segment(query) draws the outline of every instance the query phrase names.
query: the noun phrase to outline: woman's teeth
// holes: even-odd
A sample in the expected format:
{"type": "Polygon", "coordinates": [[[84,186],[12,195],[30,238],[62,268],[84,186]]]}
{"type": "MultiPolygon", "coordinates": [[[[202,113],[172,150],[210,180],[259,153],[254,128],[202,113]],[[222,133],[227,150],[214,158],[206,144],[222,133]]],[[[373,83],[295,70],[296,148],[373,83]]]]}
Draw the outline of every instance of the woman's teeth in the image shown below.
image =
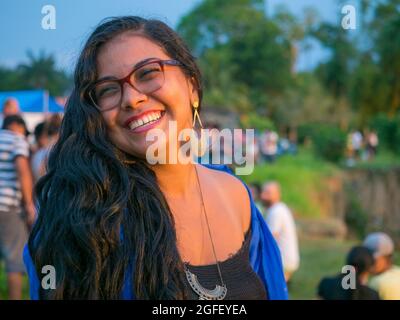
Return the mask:
{"type": "Polygon", "coordinates": [[[149,114],[137,120],[132,121],[129,125],[129,127],[132,131],[133,130],[137,128],[150,123],[156,121],[161,118],[161,112],[154,112],[149,114]]]}

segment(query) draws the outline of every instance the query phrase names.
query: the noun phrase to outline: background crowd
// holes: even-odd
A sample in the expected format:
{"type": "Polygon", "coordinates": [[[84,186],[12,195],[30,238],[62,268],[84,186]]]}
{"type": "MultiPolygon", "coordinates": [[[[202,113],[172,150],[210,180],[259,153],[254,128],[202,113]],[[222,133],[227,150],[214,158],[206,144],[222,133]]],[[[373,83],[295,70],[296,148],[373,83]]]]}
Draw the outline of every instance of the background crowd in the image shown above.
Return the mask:
{"type": "Polygon", "coordinates": [[[2,110],[0,137],[0,252],[4,261],[7,278],[8,293],[10,299],[18,299],[22,298],[23,276],[25,269],[22,259],[23,248],[27,241],[30,230],[34,221],[36,212],[33,195],[34,184],[46,172],[46,163],[51,147],[57,139],[61,123],[61,116],[56,114],[43,118],[43,121],[36,125],[33,133],[29,132],[17,99],[9,98],[4,103],[2,110]]]}
{"type": "MultiPolygon", "coordinates": [[[[394,243],[390,236],[383,232],[374,232],[367,235],[362,243],[351,248],[344,262],[344,266],[350,266],[354,269],[343,269],[339,271],[337,275],[325,277],[321,280],[316,289],[316,298],[328,300],[400,300],[400,267],[393,264],[393,257],[395,250],[394,243]]],[[[298,237],[296,230],[296,224],[292,213],[288,206],[281,200],[281,189],[279,183],[275,181],[266,181],[264,185],[254,184],[250,185],[253,198],[255,199],[258,208],[262,214],[280,249],[281,253],[285,276],[290,291],[292,275],[298,270],[300,264],[300,257],[298,237]]]]}

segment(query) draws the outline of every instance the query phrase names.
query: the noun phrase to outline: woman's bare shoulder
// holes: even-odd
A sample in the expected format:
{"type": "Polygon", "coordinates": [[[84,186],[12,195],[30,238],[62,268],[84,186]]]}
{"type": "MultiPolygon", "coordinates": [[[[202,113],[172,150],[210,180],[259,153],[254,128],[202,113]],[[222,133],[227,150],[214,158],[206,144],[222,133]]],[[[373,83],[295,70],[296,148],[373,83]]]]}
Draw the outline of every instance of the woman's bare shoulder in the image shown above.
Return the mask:
{"type": "Polygon", "coordinates": [[[207,178],[208,182],[214,186],[213,188],[218,195],[229,201],[232,206],[237,213],[243,227],[244,233],[248,229],[250,222],[251,214],[250,201],[248,193],[246,188],[242,182],[237,177],[230,174],[224,171],[217,170],[201,166],[204,174],[207,178]]]}

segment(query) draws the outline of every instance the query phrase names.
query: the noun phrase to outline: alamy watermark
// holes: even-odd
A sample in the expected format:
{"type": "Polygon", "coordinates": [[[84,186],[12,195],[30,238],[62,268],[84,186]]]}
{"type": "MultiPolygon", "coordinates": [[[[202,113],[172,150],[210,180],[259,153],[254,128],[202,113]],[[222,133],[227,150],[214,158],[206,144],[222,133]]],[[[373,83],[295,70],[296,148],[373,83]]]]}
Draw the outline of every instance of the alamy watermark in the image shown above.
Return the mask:
{"type": "Polygon", "coordinates": [[[56,28],[56,11],[55,6],[51,5],[45,5],[44,7],[43,5],[41,12],[44,16],[42,17],[41,24],[42,29],[47,30],[55,30],[56,28]]]}
{"type": "Polygon", "coordinates": [[[344,265],[342,269],[342,274],[344,274],[341,284],[343,289],[347,290],[352,289],[352,290],[356,289],[356,271],[353,265],[344,265]]]}
{"type": "Polygon", "coordinates": [[[352,5],[344,5],[342,8],[341,12],[344,16],[342,17],[341,24],[343,29],[348,30],[350,29],[355,30],[356,28],[356,10],[354,6],[352,5]]]}
{"type": "Polygon", "coordinates": [[[255,136],[254,129],[225,129],[221,130],[215,129],[202,129],[200,135],[193,129],[186,128],[177,133],[177,121],[169,121],[168,128],[168,139],[164,130],[156,128],[149,130],[146,135],[146,141],[151,142],[146,152],[146,160],[151,164],[184,164],[201,162],[203,164],[223,164],[235,166],[235,174],[240,175],[248,175],[252,173],[254,169],[255,156],[254,152],[255,136]]]}
{"type": "Polygon", "coordinates": [[[41,287],[45,290],[54,289],[52,290],[56,289],[56,271],[54,266],[52,265],[46,265],[42,267],[41,272],[44,275],[41,282],[41,287]]]}

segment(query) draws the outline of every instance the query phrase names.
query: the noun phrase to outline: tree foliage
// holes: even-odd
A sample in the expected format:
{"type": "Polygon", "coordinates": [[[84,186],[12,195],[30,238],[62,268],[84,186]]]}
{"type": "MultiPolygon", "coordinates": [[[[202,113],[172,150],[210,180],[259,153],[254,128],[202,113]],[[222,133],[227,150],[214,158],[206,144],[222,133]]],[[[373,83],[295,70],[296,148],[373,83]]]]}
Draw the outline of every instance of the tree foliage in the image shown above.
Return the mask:
{"type": "MultiPolygon", "coordinates": [[[[185,39],[198,57],[205,81],[205,103],[211,105],[270,118],[280,127],[297,127],[305,123],[314,121],[335,124],[345,129],[352,125],[360,127],[368,124],[376,114],[381,113],[394,117],[400,107],[400,0],[387,0],[375,1],[359,0],[357,16],[359,30],[355,32],[342,28],[340,11],[336,22],[329,22],[321,20],[315,10],[307,8],[301,17],[292,15],[282,6],[276,8],[272,14],[265,11],[264,0],[203,0],[179,22],[178,31],[185,39]],[[329,52],[328,57],[319,63],[315,69],[299,73],[295,69],[299,51],[307,52],[311,41],[315,41],[329,52]]],[[[338,6],[343,5],[344,0],[337,0],[338,6]]]]}
{"type": "Polygon", "coordinates": [[[290,47],[291,43],[284,30],[275,20],[266,18],[263,1],[257,0],[232,0],[226,1],[206,0],[201,3],[182,19],[178,27],[178,31],[185,39],[198,57],[204,74],[205,94],[205,102],[212,105],[227,106],[243,112],[254,110],[265,113],[269,97],[276,96],[283,92],[292,79],[291,68],[292,63],[290,47]]]}
{"type": "Polygon", "coordinates": [[[31,50],[27,52],[28,61],[13,68],[0,67],[0,90],[3,91],[22,90],[33,89],[45,89],[49,91],[50,95],[56,96],[60,95],[64,95],[71,84],[71,79],[66,73],[58,70],[56,64],[54,57],[46,54],[42,50],[36,57],[31,50]]]}
{"type": "MultiPolygon", "coordinates": [[[[273,121],[277,128],[298,127],[310,122],[327,123],[345,129],[352,125],[360,128],[369,125],[376,115],[397,119],[400,107],[400,0],[382,0],[376,1],[358,0],[357,31],[343,29],[340,22],[342,16],[339,10],[337,22],[328,22],[320,19],[314,8],[307,8],[302,15],[293,15],[283,6],[277,6],[273,12],[266,12],[264,0],[203,0],[180,20],[177,29],[196,55],[204,76],[205,95],[204,100],[206,105],[238,111],[242,115],[258,116],[273,121]],[[296,71],[296,65],[300,50],[307,53],[311,43],[315,42],[327,50],[330,54],[313,69],[300,72],[296,71]]],[[[52,95],[64,95],[71,85],[71,79],[63,72],[57,69],[54,57],[41,52],[37,55],[28,51],[27,62],[14,68],[0,67],[0,90],[47,88],[52,95]]],[[[343,0],[337,0],[338,8],[347,2],[343,0]]]]}

